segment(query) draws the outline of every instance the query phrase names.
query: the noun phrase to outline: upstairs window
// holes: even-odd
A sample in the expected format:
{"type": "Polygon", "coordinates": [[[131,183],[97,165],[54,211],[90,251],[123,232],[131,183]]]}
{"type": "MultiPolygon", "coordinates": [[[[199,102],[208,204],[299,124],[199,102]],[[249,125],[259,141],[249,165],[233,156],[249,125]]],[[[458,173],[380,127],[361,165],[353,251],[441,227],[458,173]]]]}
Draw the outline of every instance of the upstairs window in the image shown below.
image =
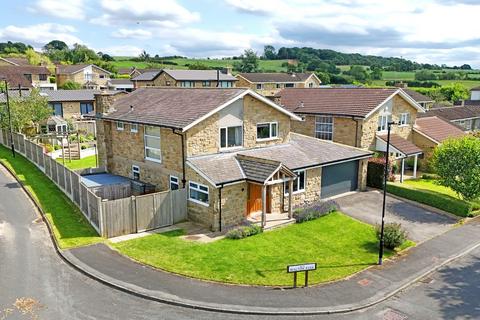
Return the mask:
{"type": "Polygon", "coordinates": [[[261,90],[262,88],[262,84],[257,84],[256,87],[257,90],[261,90]]]}
{"type": "Polygon", "coordinates": [[[378,126],[377,131],[387,131],[388,127],[388,123],[391,122],[392,118],[391,115],[387,114],[382,114],[384,115],[380,115],[378,119],[378,126]]]}
{"type": "Polygon", "coordinates": [[[263,123],[257,124],[257,140],[262,140],[273,139],[278,137],[278,123],[276,122],[270,122],[268,123],[263,123]]]}
{"type": "Polygon", "coordinates": [[[145,159],[152,161],[161,163],[161,149],[160,132],[160,128],[151,126],[145,126],[144,136],[145,154],[145,159]]]}
{"type": "Polygon", "coordinates": [[[117,121],[116,124],[116,129],[119,131],[123,131],[124,129],[124,123],[119,121],[117,121]]]}
{"type": "Polygon", "coordinates": [[[408,126],[410,123],[410,114],[408,113],[403,113],[401,114],[400,115],[400,120],[399,122],[400,126],[408,126]]]}
{"type": "Polygon", "coordinates": [[[233,87],[233,82],[231,81],[220,81],[220,87],[223,88],[229,88],[233,87]]]}
{"type": "Polygon", "coordinates": [[[228,148],[241,147],[243,144],[242,137],[243,133],[242,126],[234,126],[230,127],[226,127],[220,128],[220,148],[228,148]]]}
{"type": "Polygon", "coordinates": [[[178,190],[179,188],[179,181],[178,177],[174,176],[170,176],[170,190],[178,190]]]}
{"type": "Polygon", "coordinates": [[[80,112],[82,115],[85,114],[89,113],[93,111],[93,104],[91,103],[80,103],[80,112]]]}
{"type": "Polygon", "coordinates": [[[53,103],[53,113],[56,117],[57,116],[63,117],[63,107],[62,103],[53,103]]]}
{"type": "Polygon", "coordinates": [[[316,138],[324,140],[333,140],[333,117],[331,116],[316,116],[315,119],[315,132],[316,138]]]}
{"type": "Polygon", "coordinates": [[[285,86],[287,88],[293,88],[295,86],[294,83],[286,83],[285,86]]]}
{"type": "Polygon", "coordinates": [[[131,132],[133,133],[137,133],[138,131],[138,124],[131,124],[130,129],[131,132]]]}
{"type": "Polygon", "coordinates": [[[92,81],[93,77],[93,74],[91,73],[85,73],[84,76],[85,81],[92,81]]]}
{"type": "Polygon", "coordinates": [[[24,74],[24,77],[30,82],[32,82],[32,74],[24,74]]]}
{"type": "Polygon", "coordinates": [[[140,178],[140,167],[136,165],[132,165],[132,176],[134,180],[139,180],[140,178]]]}

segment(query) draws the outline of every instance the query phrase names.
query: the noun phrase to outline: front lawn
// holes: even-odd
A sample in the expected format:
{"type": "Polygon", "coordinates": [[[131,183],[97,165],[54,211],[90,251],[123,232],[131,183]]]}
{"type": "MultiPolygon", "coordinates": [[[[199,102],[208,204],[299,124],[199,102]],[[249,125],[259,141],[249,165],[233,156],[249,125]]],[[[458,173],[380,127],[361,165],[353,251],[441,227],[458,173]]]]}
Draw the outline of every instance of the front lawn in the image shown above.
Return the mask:
{"type": "MultiPolygon", "coordinates": [[[[71,162],[70,163],[68,159],[65,159],[65,166],[70,169],[73,170],[81,169],[85,168],[96,167],[96,157],[94,154],[93,156],[89,156],[81,159],[75,160],[71,160],[71,162]]],[[[63,164],[63,159],[61,158],[57,158],[56,160],[61,163],[63,164]]]]}
{"type": "Polygon", "coordinates": [[[103,240],[84,218],[82,214],[72,201],[42,172],[33,164],[21,155],[17,153],[15,158],[12,157],[10,150],[0,145],[0,161],[14,172],[19,179],[38,201],[52,226],[56,238],[61,248],[68,248],[95,243],[103,240]]]}
{"type": "MultiPolygon", "coordinates": [[[[292,285],[292,274],[285,273],[287,265],[296,263],[317,262],[317,270],[310,273],[310,283],[318,283],[342,278],[377,263],[378,255],[378,244],[373,227],[351,218],[339,212],[335,212],[316,220],[289,226],[240,240],[223,239],[211,243],[203,244],[184,240],[178,237],[184,234],[183,229],[117,243],[111,245],[123,254],[143,263],[172,272],[197,278],[239,284],[274,285],[292,285]]],[[[386,256],[391,256],[393,252],[387,251],[386,256]]]]}
{"type": "Polygon", "coordinates": [[[456,193],[452,189],[442,186],[434,179],[416,179],[414,180],[405,180],[404,183],[389,183],[387,187],[387,191],[398,196],[432,206],[459,216],[464,217],[475,215],[480,208],[480,200],[470,202],[460,199],[456,193]]]}

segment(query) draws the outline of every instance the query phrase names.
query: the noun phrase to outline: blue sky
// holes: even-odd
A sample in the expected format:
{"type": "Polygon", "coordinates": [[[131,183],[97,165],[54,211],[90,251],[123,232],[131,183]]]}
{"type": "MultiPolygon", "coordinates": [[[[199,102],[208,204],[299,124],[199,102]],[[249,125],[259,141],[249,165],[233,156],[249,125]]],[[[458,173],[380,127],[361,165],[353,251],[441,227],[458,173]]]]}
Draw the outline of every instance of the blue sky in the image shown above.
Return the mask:
{"type": "Polygon", "coordinates": [[[285,46],[309,46],[317,48],[328,48],[345,52],[403,57],[421,62],[455,64],[468,63],[480,68],[480,35],[476,22],[480,16],[480,0],[332,0],[328,1],[296,0],[94,0],[18,0],[3,3],[0,15],[0,41],[23,41],[39,48],[49,41],[55,39],[63,40],[68,44],[81,43],[100,51],[116,55],[137,55],[144,49],[151,54],[168,55],[183,55],[191,57],[217,57],[238,55],[249,47],[261,53],[264,45],[285,46]]]}

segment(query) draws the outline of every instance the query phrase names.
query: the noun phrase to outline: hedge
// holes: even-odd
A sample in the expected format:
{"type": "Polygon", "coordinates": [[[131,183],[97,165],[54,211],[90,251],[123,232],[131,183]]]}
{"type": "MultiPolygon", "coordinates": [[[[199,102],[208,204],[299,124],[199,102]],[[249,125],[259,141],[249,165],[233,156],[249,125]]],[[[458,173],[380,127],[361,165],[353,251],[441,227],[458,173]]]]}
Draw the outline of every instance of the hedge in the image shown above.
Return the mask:
{"type": "Polygon", "coordinates": [[[392,184],[387,184],[387,192],[400,197],[414,201],[434,207],[445,211],[461,217],[467,217],[472,215],[473,205],[470,203],[457,199],[451,197],[447,195],[429,192],[415,189],[411,189],[405,186],[401,186],[392,184]]]}

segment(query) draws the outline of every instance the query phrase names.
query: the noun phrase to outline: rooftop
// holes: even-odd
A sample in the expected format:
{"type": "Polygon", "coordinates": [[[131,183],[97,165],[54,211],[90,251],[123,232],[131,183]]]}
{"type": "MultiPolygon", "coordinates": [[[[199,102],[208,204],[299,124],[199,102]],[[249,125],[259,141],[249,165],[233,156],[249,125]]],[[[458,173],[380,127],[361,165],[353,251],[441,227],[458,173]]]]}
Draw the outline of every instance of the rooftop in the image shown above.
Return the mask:
{"type": "Polygon", "coordinates": [[[464,106],[459,106],[443,107],[433,108],[429,110],[424,114],[419,117],[427,117],[436,116],[450,121],[467,119],[476,118],[480,118],[480,105],[466,105],[464,106]]]}
{"type": "Polygon", "coordinates": [[[406,88],[401,89],[416,101],[416,102],[420,103],[425,102],[434,102],[434,100],[433,99],[414,90],[406,88]]]}
{"type": "Polygon", "coordinates": [[[59,74],[73,74],[78,72],[86,68],[87,67],[91,66],[95,68],[99,69],[109,74],[110,74],[110,72],[99,67],[93,64],[83,64],[65,65],[61,65],[61,64],[56,66],[56,72],[59,74]]]}
{"type": "Polygon", "coordinates": [[[447,121],[440,118],[436,116],[430,116],[428,117],[418,118],[415,123],[414,130],[426,136],[435,142],[440,143],[450,138],[459,137],[465,135],[462,129],[461,129],[447,121]]]}
{"type": "MultiPolygon", "coordinates": [[[[85,89],[83,90],[46,90],[40,91],[40,95],[46,96],[49,102],[56,102],[79,101],[95,101],[94,94],[102,92],[99,90],[93,90],[85,89]]],[[[17,99],[21,96],[22,97],[28,97],[32,91],[22,90],[21,94],[18,90],[9,90],[9,99],[17,99]]],[[[4,93],[0,93],[0,103],[6,102],[6,97],[4,93]]],[[[107,91],[113,94],[122,93],[119,91],[107,91]]]]}
{"type": "MultiPolygon", "coordinates": [[[[396,134],[391,134],[390,137],[390,143],[392,147],[407,156],[423,153],[421,149],[411,142],[407,140],[396,134]]],[[[379,138],[385,142],[387,141],[387,135],[385,134],[383,135],[377,135],[377,138],[379,138]]]]}
{"type": "MultiPolygon", "coordinates": [[[[165,69],[161,70],[148,70],[137,76],[131,79],[137,81],[151,81],[158,77],[163,71],[174,79],[178,81],[213,81],[217,80],[217,70],[174,70],[165,69]]],[[[218,76],[220,81],[238,81],[235,77],[230,74],[228,74],[218,71],[218,76]]]]}
{"type": "Polygon", "coordinates": [[[303,82],[307,80],[313,73],[240,73],[239,75],[244,78],[251,82],[256,83],[289,82],[303,82]]]}

